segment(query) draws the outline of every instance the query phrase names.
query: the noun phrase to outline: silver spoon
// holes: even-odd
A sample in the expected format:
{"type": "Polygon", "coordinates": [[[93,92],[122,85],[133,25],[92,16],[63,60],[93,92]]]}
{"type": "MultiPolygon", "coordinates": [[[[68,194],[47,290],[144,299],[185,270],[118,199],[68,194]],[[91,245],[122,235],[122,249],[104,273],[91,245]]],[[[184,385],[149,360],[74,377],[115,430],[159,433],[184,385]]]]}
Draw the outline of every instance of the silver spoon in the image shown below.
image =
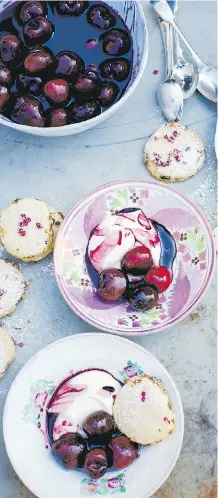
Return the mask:
{"type": "MultiPolygon", "coordinates": [[[[183,98],[186,99],[190,98],[195,92],[199,81],[199,77],[198,70],[191,62],[186,61],[183,55],[183,52],[180,45],[177,33],[173,29],[171,25],[171,30],[173,31],[174,35],[175,46],[176,62],[173,67],[172,76],[175,81],[181,86],[183,93],[183,98]]],[[[175,17],[175,15],[178,9],[178,0],[170,1],[168,3],[175,17]]]]}
{"type": "Polygon", "coordinates": [[[218,99],[218,93],[217,89],[218,85],[217,76],[217,67],[205,65],[200,59],[189,43],[184,36],[176,24],[174,20],[174,16],[167,2],[162,0],[160,1],[151,1],[153,7],[160,17],[171,24],[189,50],[198,68],[199,76],[199,81],[197,89],[203,95],[209,100],[217,103],[218,99]]]}
{"type": "Polygon", "coordinates": [[[172,44],[173,38],[170,33],[171,26],[162,20],[161,25],[162,36],[163,36],[166,55],[167,69],[167,76],[165,81],[161,83],[157,90],[157,96],[159,105],[165,117],[169,121],[179,121],[181,118],[183,110],[183,93],[181,88],[179,84],[172,78],[173,58],[173,46],[172,44]]]}

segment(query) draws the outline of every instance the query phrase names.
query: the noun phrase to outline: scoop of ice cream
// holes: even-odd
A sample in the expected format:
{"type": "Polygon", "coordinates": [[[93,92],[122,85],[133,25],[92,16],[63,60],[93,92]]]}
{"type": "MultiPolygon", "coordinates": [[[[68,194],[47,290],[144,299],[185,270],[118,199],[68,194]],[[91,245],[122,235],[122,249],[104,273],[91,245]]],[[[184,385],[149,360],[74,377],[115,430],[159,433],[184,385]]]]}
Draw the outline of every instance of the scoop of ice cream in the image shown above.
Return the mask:
{"type": "Polygon", "coordinates": [[[48,411],[57,415],[53,428],[53,437],[54,441],[64,434],[72,432],[78,432],[84,435],[82,428],[84,420],[95,412],[102,411],[112,415],[112,408],[114,401],[114,397],[119,393],[121,386],[119,382],[110,374],[100,370],[95,369],[82,372],[68,380],[64,383],[56,393],[53,399],[48,411]]]}
{"type": "Polygon", "coordinates": [[[126,253],[137,246],[145,246],[150,250],[154,265],[158,266],[160,261],[161,249],[160,240],[157,232],[151,221],[145,216],[141,209],[127,212],[120,212],[105,219],[96,227],[90,238],[88,246],[88,254],[91,264],[99,273],[108,268],[121,268],[121,262],[126,253]]]}
{"type": "Polygon", "coordinates": [[[134,377],[127,382],[122,388],[115,401],[113,411],[115,422],[118,427],[131,441],[144,445],[153,444],[165,439],[175,429],[175,416],[170,407],[167,393],[157,380],[146,375],[134,377]]]}

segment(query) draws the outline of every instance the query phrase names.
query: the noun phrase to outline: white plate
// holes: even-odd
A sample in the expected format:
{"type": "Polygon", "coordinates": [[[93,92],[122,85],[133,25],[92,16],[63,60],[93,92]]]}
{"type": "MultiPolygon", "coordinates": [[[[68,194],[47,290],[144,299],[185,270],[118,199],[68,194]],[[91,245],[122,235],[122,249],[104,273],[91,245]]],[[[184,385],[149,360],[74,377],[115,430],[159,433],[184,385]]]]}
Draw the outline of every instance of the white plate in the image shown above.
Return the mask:
{"type": "Polygon", "coordinates": [[[3,428],[6,447],[10,460],[19,477],[30,490],[39,498],[82,498],[86,496],[97,496],[106,497],[112,494],[126,498],[149,498],[166,480],[176,464],[182,445],[184,425],[184,419],[181,401],[175,385],[169,374],[157,359],[146,350],[138,345],[126,339],[116,336],[98,333],[73,335],[55,342],[43,349],[28,362],[17,376],[9,392],[4,409],[3,428]],[[176,417],[176,430],[163,442],[143,449],[140,453],[140,457],[129,467],[123,471],[108,471],[102,479],[95,481],[88,479],[82,471],[67,471],[59,467],[46,448],[43,434],[37,425],[40,421],[43,428],[43,413],[40,409],[56,384],[73,372],[90,367],[104,368],[121,380],[128,376],[132,376],[141,370],[161,380],[169,395],[169,399],[176,417]]]}

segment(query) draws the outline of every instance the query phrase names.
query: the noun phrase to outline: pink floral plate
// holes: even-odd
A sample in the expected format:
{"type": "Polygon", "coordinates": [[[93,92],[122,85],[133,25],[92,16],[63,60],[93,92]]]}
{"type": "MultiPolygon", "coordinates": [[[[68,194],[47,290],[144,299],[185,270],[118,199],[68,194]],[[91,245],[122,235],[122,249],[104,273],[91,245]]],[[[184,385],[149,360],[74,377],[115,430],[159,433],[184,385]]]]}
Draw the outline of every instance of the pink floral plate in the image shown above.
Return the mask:
{"type": "Polygon", "coordinates": [[[182,320],[192,311],[203,297],[210,283],[213,274],[215,262],[215,251],[211,230],[204,216],[191,201],[172,189],[152,182],[146,182],[142,180],[129,180],[107,184],[94,190],[85,197],[69,212],[62,225],[56,243],[54,255],[55,274],[60,291],[69,305],[79,316],[92,325],[102,330],[123,335],[136,335],[147,334],[162,331],[182,320]],[[167,291],[160,295],[159,301],[155,308],[147,312],[134,312],[126,301],[109,303],[100,299],[88,273],[86,262],[86,253],[89,237],[94,228],[105,218],[125,208],[140,208],[147,217],[164,226],[173,236],[176,246],[176,255],[173,265],[173,281],[167,291]]]}

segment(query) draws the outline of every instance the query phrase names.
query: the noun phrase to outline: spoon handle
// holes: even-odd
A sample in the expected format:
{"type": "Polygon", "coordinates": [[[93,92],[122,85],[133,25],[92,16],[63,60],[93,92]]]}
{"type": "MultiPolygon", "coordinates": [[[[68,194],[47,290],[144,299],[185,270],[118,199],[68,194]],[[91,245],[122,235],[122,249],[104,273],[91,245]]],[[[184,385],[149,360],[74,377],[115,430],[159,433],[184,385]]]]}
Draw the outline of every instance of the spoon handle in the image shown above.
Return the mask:
{"type": "Polygon", "coordinates": [[[173,66],[173,44],[172,46],[173,39],[171,31],[171,27],[168,23],[164,21],[160,21],[160,23],[161,31],[164,43],[166,59],[166,66],[167,70],[166,73],[168,78],[170,78],[172,74],[173,66]]]}
{"type": "MultiPolygon", "coordinates": [[[[187,47],[189,51],[192,56],[193,60],[194,60],[198,67],[203,66],[203,64],[202,62],[192,47],[187,40],[178,27],[174,21],[172,21],[171,24],[176,32],[180,37],[184,43],[187,47]]],[[[181,52],[181,47],[180,50],[181,52]]]]}

